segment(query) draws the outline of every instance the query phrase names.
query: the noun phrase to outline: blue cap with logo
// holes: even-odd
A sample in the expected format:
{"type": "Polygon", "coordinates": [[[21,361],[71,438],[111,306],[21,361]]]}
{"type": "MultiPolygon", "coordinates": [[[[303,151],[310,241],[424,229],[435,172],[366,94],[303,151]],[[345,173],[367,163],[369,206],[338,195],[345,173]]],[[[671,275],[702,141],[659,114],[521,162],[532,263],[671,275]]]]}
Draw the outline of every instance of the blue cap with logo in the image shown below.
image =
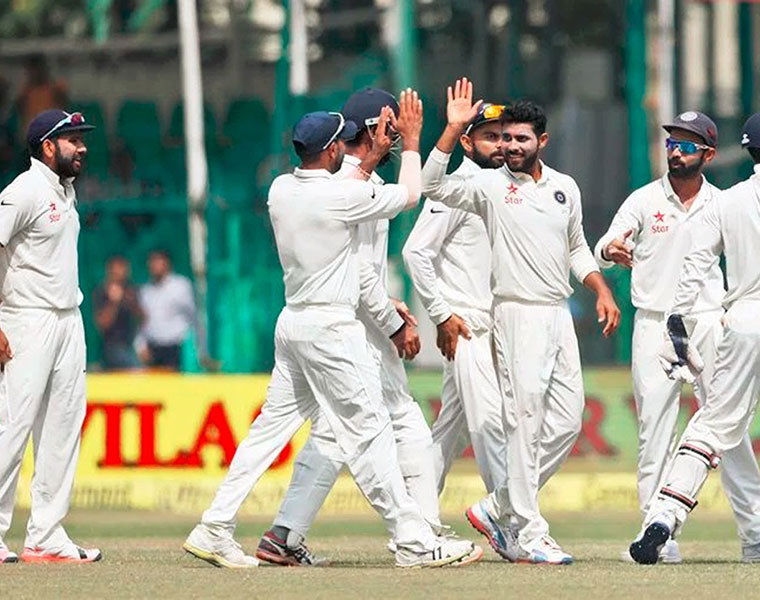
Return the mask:
{"type": "Polygon", "coordinates": [[[711,118],[702,112],[694,111],[687,111],[678,115],[672,122],[661,125],[669,134],[674,129],[679,129],[691,132],[701,137],[706,145],[716,147],[718,143],[718,133],[717,126],[711,118]]]}
{"type": "Polygon", "coordinates": [[[742,132],[741,144],[743,148],[760,148],[760,113],[755,113],[746,121],[743,127],[742,132]]]}
{"type": "Polygon", "coordinates": [[[380,114],[383,107],[388,106],[391,108],[395,116],[398,117],[400,110],[399,104],[395,97],[390,93],[382,89],[367,87],[352,94],[346,101],[343,107],[342,112],[346,119],[355,123],[358,129],[375,125],[378,123],[380,114]]]}
{"type": "Polygon", "coordinates": [[[35,116],[28,125],[26,139],[29,146],[34,147],[40,144],[47,139],[51,139],[63,134],[75,131],[87,131],[95,129],[93,125],[87,124],[83,115],[78,112],[71,113],[58,109],[50,109],[42,112],[35,116]]]}
{"type": "Polygon", "coordinates": [[[306,154],[316,154],[326,149],[330,144],[338,139],[345,140],[351,140],[356,136],[357,128],[353,122],[347,121],[341,113],[319,111],[305,114],[293,127],[292,138],[293,144],[301,147],[306,154]]]}

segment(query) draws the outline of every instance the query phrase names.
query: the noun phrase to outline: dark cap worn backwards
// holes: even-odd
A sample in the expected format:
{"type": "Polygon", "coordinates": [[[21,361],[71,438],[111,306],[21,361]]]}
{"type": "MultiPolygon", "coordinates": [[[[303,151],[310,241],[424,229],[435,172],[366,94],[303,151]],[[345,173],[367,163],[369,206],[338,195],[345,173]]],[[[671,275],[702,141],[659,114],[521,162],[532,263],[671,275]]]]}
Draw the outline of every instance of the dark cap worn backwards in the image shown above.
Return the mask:
{"type": "Polygon", "coordinates": [[[745,123],[742,130],[741,146],[744,148],[760,148],[760,113],[754,113],[745,123]]]}
{"type": "Polygon", "coordinates": [[[669,134],[674,129],[679,129],[688,131],[694,133],[702,138],[705,144],[712,147],[716,147],[718,143],[718,134],[717,127],[713,120],[703,113],[696,111],[688,111],[678,115],[671,123],[665,124],[662,126],[669,134]]]}
{"type": "Polygon", "coordinates": [[[337,139],[350,140],[356,136],[357,128],[352,121],[347,121],[341,113],[320,111],[305,114],[295,125],[292,134],[292,140],[294,144],[299,144],[307,154],[315,154],[324,150],[337,139]]]}
{"type": "Polygon", "coordinates": [[[359,130],[363,128],[378,124],[380,114],[383,107],[389,106],[397,118],[400,111],[399,103],[393,95],[385,90],[367,87],[354,93],[348,98],[343,107],[342,112],[346,120],[354,122],[359,130]]]}
{"type": "Polygon", "coordinates": [[[88,131],[94,129],[94,126],[86,123],[83,115],[79,112],[69,113],[59,109],[50,109],[42,112],[35,116],[29,124],[26,137],[29,147],[34,147],[40,144],[45,140],[54,138],[60,135],[74,131],[88,131]]]}

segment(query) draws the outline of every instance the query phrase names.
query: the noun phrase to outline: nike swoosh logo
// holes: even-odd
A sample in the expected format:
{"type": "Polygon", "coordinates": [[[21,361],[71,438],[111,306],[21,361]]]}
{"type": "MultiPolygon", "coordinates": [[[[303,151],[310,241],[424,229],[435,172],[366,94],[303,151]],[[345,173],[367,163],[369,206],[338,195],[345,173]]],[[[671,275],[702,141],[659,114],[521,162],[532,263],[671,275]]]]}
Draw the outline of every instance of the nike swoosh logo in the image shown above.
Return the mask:
{"type": "Polygon", "coordinates": [[[371,199],[372,198],[373,200],[376,196],[376,192],[373,187],[371,199]]]}
{"type": "Polygon", "coordinates": [[[6,200],[2,200],[1,202],[0,200],[0,205],[5,206],[9,206],[13,205],[12,203],[8,203],[6,200]]]}
{"type": "Polygon", "coordinates": [[[446,212],[445,210],[438,210],[431,208],[430,211],[430,213],[434,214],[438,214],[446,212]]]}

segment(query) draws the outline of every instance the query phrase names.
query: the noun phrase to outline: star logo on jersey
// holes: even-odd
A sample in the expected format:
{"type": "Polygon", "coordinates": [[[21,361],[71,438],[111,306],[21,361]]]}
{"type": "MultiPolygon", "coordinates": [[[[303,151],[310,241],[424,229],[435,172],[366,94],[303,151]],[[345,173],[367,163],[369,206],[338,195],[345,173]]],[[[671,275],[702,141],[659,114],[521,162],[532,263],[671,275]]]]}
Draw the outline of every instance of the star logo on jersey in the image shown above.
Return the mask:
{"type": "Polygon", "coordinates": [[[664,224],[665,214],[658,210],[658,212],[653,215],[655,219],[655,223],[651,227],[651,232],[654,234],[663,233],[667,233],[669,230],[669,226],[664,224]],[[657,224],[659,223],[664,223],[661,225],[657,224]]]}
{"type": "Polygon", "coordinates": [[[664,219],[665,215],[659,211],[657,213],[653,215],[656,220],[656,222],[664,222],[664,219]]]}
{"type": "Polygon", "coordinates": [[[521,204],[523,200],[519,197],[518,192],[519,188],[514,182],[510,182],[510,184],[507,190],[507,194],[505,198],[505,203],[510,204],[521,204]]]}
{"type": "Polygon", "coordinates": [[[55,202],[50,202],[49,205],[50,212],[49,217],[50,222],[58,222],[61,218],[61,214],[56,212],[57,206],[55,202]]]}

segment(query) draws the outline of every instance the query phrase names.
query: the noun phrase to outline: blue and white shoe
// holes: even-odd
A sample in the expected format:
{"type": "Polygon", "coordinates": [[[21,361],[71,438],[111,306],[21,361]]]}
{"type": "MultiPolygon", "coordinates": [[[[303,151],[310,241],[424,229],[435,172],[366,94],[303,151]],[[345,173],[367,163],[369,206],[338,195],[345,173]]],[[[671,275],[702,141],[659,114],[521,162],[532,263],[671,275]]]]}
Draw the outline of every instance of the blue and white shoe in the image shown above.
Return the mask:
{"type": "Polygon", "coordinates": [[[493,550],[506,560],[513,562],[518,561],[519,548],[517,542],[517,528],[511,526],[505,529],[498,524],[489,514],[480,501],[467,509],[465,516],[472,526],[480,533],[485,536],[493,550]]]}
{"type": "Polygon", "coordinates": [[[536,542],[531,550],[525,550],[521,548],[516,562],[522,563],[535,564],[566,565],[572,564],[575,561],[571,555],[563,551],[556,541],[550,535],[544,535],[536,542]]]}
{"type": "Polygon", "coordinates": [[[656,564],[659,560],[661,551],[671,536],[671,530],[668,525],[660,521],[654,521],[646,528],[640,538],[634,541],[629,548],[629,552],[634,561],[640,564],[656,564]]]}

